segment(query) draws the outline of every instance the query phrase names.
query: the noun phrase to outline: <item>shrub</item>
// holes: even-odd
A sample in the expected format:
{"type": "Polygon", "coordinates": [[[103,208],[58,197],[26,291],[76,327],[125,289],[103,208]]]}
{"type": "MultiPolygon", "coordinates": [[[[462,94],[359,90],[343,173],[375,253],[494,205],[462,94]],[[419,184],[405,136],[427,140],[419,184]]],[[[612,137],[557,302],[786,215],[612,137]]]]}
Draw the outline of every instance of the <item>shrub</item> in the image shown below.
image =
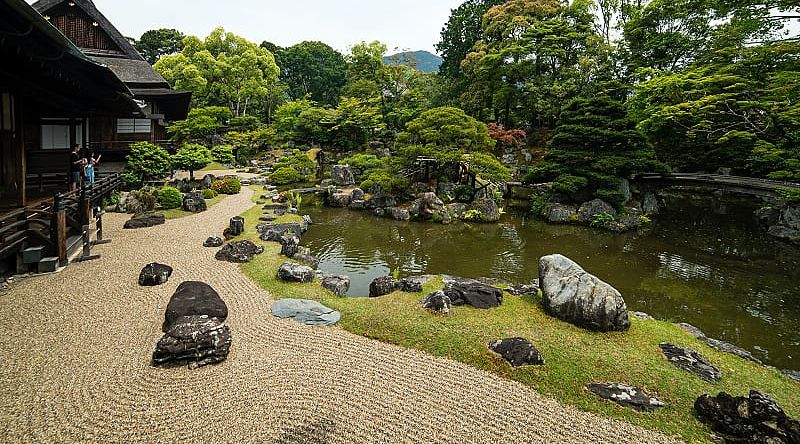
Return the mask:
{"type": "Polygon", "coordinates": [[[779,199],[785,202],[790,203],[800,203],[800,189],[796,188],[781,187],[777,189],[777,194],[779,199]]]}
{"type": "Polygon", "coordinates": [[[190,173],[190,179],[194,181],[194,171],[202,169],[212,162],[213,159],[211,150],[199,144],[185,144],[178,152],[172,156],[172,163],[173,167],[184,170],[188,170],[190,173]]]}
{"type": "Polygon", "coordinates": [[[272,184],[277,185],[284,185],[303,181],[304,177],[296,170],[292,167],[285,166],[279,168],[273,172],[270,176],[270,180],[272,184]]]}
{"type": "Polygon", "coordinates": [[[476,209],[471,209],[467,211],[466,211],[463,217],[465,221],[473,221],[478,222],[483,220],[483,214],[480,210],[476,209]]]}
{"type": "Polygon", "coordinates": [[[152,189],[148,188],[142,188],[144,189],[131,191],[129,196],[125,203],[125,211],[131,213],[138,213],[152,211],[155,207],[157,196],[152,189]]]}
{"type": "Polygon", "coordinates": [[[216,180],[212,182],[211,189],[219,194],[224,194],[231,195],[238,194],[241,189],[241,181],[237,178],[226,178],[224,179],[216,180]]]}
{"type": "Polygon", "coordinates": [[[453,191],[454,197],[456,201],[463,202],[469,202],[473,199],[475,194],[474,190],[471,186],[462,184],[455,187],[453,191]]]}
{"type": "Polygon", "coordinates": [[[408,186],[408,181],[404,178],[397,175],[388,170],[380,169],[372,171],[367,178],[361,182],[371,186],[365,187],[362,186],[362,189],[368,190],[373,193],[377,193],[381,192],[393,194],[401,192],[408,186]]]}
{"type": "Polygon", "coordinates": [[[594,215],[590,224],[590,226],[597,228],[605,228],[609,226],[615,220],[614,216],[606,212],[602,212],[594,215]]]}
{"type": "Polygon", "coordinates": [[[124,177],[125,183],[131,185],[136,184],[141,185],[145,180],[152,179],[159,179],[167,175],[171,172],[171,158],[168,152],[160,146],[147,142],[138,142],[130,146],[130,154],[127,155],[124,177]]]}
{"type": "Polygon", "coordinates": [[[219,145],[212,148],[211,151],[213,160],[214,160],[222,164],[232,164],[235,160],[233,152],[233,147],[229,145],[219,145]]]}
{"type": "Polygon", "coordinates": [[[172,209],[181,207],[183,200],[183,196],[181,192],[176,188],[169,186],[164,186],[158,194],[158,201],[163,209],[172,209]]]}
{"type": "Polygon", "coordinates": [[[212,189],[205,189],[202,191],[204,199],[212,199],[218,196],[218,192],[212,189]]]}
{"type": "Polygon", "coordinates": [[[548,203],[550,203],[552,197],[549,193],[544,195],[536,195],[531,198],[531,213],[538,217],[544,217],[544,211],[548,203]]]}

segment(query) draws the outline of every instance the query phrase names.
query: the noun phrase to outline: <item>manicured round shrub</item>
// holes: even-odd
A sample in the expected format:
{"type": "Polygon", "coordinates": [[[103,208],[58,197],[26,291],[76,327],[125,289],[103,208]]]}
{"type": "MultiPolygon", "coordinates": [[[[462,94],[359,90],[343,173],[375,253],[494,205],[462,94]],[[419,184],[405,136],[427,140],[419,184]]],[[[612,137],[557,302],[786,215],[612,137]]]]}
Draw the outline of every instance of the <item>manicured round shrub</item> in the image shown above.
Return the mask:
{"type": "Polygon", "coordinates": [[[283,185],[300,182],[305,178],[301,175],[298,171],[291,167],[281,167],[274,171],[270,176],[270,180],[272,184],[277,185],[283,185]]]}
{"type": "Polygon", "coordinates": [[[176,188],[169,186],[164,186],[158,194],[158,199],[159,203],[163,209],[171,209],[178,208],[182,206],[183,198],[183,194],[176,188]]]}
{"type": "Polygon", "coordinates": [[[206,199],[212,199],[218,196],[218,192],[212,189],[205,189],[201,192],[203,192],[203,197],[206,199]]]}
{"type": "Polygon", "coordinates": [[[220,194],[225,194],[229,195],[238,194],[241,189],[241,181],[237,178],[224,178],[226,179],[215,180],[212,184],[211,189],[215,191],[220,194]]]}

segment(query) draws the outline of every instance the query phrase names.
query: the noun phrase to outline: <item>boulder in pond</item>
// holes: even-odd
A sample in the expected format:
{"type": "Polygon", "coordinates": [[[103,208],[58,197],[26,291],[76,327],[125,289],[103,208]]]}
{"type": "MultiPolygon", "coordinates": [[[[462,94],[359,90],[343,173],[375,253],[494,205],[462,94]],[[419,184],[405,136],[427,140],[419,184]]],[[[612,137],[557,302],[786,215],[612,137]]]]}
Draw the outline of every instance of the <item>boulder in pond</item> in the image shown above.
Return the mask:
{"type": "Polygon", "coordinates": [[[246,263],[251,261],[255,255],[263,254],[264,248],[259,246],[248,240],[243,240],[245,241],[233,242],[224,245],[215,255],[215,259],[235,263],[246,263]]]}
{"type": "Polygon", "coordinates": [[[288,233],[280,237],[279,242],[281,245],[281,250],[280,254],[288,258],[293,257],[298,251],[300,240],[297,236],[288,233]]]}
{"type": "Polygon", "coordinates": [[[324,277],[323,276],[321,283],[322,287],[330,291],[337,296],[341,297],[345,297],[350,288],[351,282],[350,278],[346,276],[338,275],[329,275],[324,277]]]}
{"type": "Polygon", "coordinates": [[[320,259],[312,255],[308,249],[303,247],[298,247],[297,252],[290,258],[299,263],[310,267],[316,269],[319,265],[320,259]]]}
{"type": "Polygon", "coordinates": [[[157,343],[152,355],[152,366],[171,367],[187,365],[191,368],[195,368],[224,361],[229,353],[232,341],[229,327],[216,318],[203,315],[193,315],[179,317],[165,332],[161,339],[157,343]]]}
{"type": "Polygon", "coordinates": [[[392,196],[387,194],[383,194],[379,193],[372,196],[370,200],[366,201],[367,208],[373,209],[378,208],[384,208],[393,207],[397,205],[396,199],[392,196]]]}
{"type": "Polygon", "coordinates": [[[331,179],[339,185],[342,186],[349,186],[355,184],[355,180],[350,165],[333,165],[332,170],[331,179]]]}
{"type": "Polygon", "coordinates": [[[589,391],[602,398],[616,403],[624,407],[630,408],[640,412],[651,411],[666,405],[656,397],[649,396],[640,388],[618,383],[590,383],[585,386],[589,391]]]}
{"type": "Polygon", "coordinates": [[[195,281],[187,281],[180,284],[171,298],[165,311],[165,319],[162,325],[162,331],[166,333],[169,328],[176,320],[185,316],[202,315],[217,319],[221,322],[224,322],[228,315],[228,310],[227,306],[216,291],[206,283],[195,281]]]}
{"type": "Polygon", "coordinates": [[[444,208],[444,204],[434,192],[425,192],[419,194],[417,199],[409,206],[409,212],[412,217],[425,220],[433,219],[433,216],[442,212],[444,208]]]}
{"type": "Polygon", "coordinates": [[[767,443],[771,444],[788,443],[800,443],[800,422],[787,416],[780,406],[770,397],[763,393],[752,390],[747,397],[734,397],[722,391],[715,397],[708,394],[701,395],[694,403],[694,408],[701,420],[709,423],[714,431],[720,434],[725,443],[767,443]]]}
{"type": "Polygon", "coordinates": [[[480,212],[480,221],[482,222],[493,223],[499,221],[501,215],[500,214],[499,208],[495,200],[489,197],[482,197],[474,200],[470,206],[470,209],[480,212]]]}
{"type": "Polygon", "coordinates": [[[351,199],[352,201],[356,201],[360,200],[363,201],[365,200],[365,192],[360,188],[354,188],[351,193],[351,199]]]}
{"type": "Polygon", "coordinates": [[[277,279],[287,282],[307,283],[313,281],[315,277],[315,273],[313,269],[307,266],[289,262],[284,262],[279,268],[277,274],[277,279]]]}
{"type": "Polygon", "coordinates": [[[208,238],[207,239],[202,246],[207,247],[219,247],[223,245],[224,244],[224,240],[220,237],[216,236],[212,236],[208,238]]]}
{"type": "Polygon", "coordinates": [[[166,219],[162,213],[152,212],[145,213],[136,214],[124,224],[123,229],[136,229],[152,227],[158,225],[164,224],[166,219]]]}
{"type": "Polygon", "coordinates": [[[354,210],[362,210],[366,209],[366,202],[363,200],[354,200],[349,204],[349,209],[354,210]]]}
{"type": "Polygon", "coordinates": [[[274,224],[262,223],[257,225],[257,231],[262,234],[261,238],[264,240],[278,241],[279,238],[288,232],[300,238],[307,229],[307,225],[296,222],[290,223],[274,224]],[[269,232],[273,232],[273,234],[268,236],[263,235],[269,232]],[[266,240],[265,237],[274,237],[266,240]]]}
{"type": "Polygon", "coordinates": [[[722,374],[720,370],[709,362],[697,351],[666,343],[661,343],[660,347],[664,355],[670,363],[679,368],[694,374],[706,381],[712,383],[716,382],[721,378],[722,374]]]}
{"type": "Polygon", "coordinates": [[[374,279],[370,284],[369,289],[369,297],[378,297],[382,296],[387,295],[393,292],[397,289],[397,283],[392,276],[383,276],[374,279]]]}
{"type": "Polygon", "coordinates": [[[154,262],[147,265],[142,269],[139,275],[138,282],[140,286],[156,286],[161,285],[167,282],[173,271],[172,267],[167,265],[154,262]]]}
{"type": "Polygon", "coordinates": [[[596,199],[583,203],[577,211],[577,220],[583,223],[591,223],[596,215],[606,213],[613,216],[617,214],[617,212],[615,208],[606,202],[600,199],[596,199]]]}
{"type": "Polygon", "coordinates": [[[551,203],[544,206],[543,215],[546,220],[552,223],[569,223],[577,220],[577,212],[575,207],[559,203],[551,203]]]}
{"type": "Polygon", "coordinates": [[[350,205],[352,201],[352,197],[350,193],[342,192],[338,192],[340,193],[335,193],[329,196],[328,201],[328,205],[332,207],[342,208],[346,208],[350,205]]]}
{"type": "Polygon", "coordinates": [[[396,220],[401,221],[409,221],[411,217],[408,210],[396,207],[390,207],[385,209],[385,215],[386,215],[396,220]]]}
{"type": "Polygon", "coordinates": [[[193,212],[193,213],[205,211],[207,210],[207,204],[202,192],[194,191],[185,194],[183,198],[182,207],[183,211],[193,212]]]}
{"type": "Polygon", "coordinates": [[[458,278],[454,278],[446,282],[443,292],[450,298],[453,305],[457,306],[467,304],[480,309],[486,309],[501,306],[503,299],[503,291],[498,288],[480,282],[475,280],[458,278]]]}
{"type": "Polygon", "coordinates": [[[441,314],[448,314],[452,307],[452,301],[443,291],[439,290],[429,294],[422,299],[421,302],[422,307],[441,314]]]}
{"type": "Polygon", "coordinates": [[[626,303],[618,291],[610,285],[585,271],[575,262],[564,256],[556,254],[542,257],[539,262],[539,282],[541,287],[543,308],[549,314],[577,326],[591,330],[604,332],[613,331],[626,331],[630,325],[626,303]]]}
{"type": "Polygon", "coordinates": [[[298,322],[310,325],[332,325],[339,321],[341,317],[340,313],[315,301],[300,299],[281,299],[272,304],[271,311],[274,316],[282,318],[291,318],[298,322]]]}
{"type": "Polygon", "coordinates": [[[314,224],[313,223],[312,218],[308,215],[304,215],[302,216],[303,222],[306,226],[314,224]]]}
{"type": "Polygon", "coordinates": [[[533,365],[544,365],[544,359],[536,348],[526,339],[519,337],[515,337],[489,342],[487,345],[490,351],[498,355],[513,367],[517,367],[533,365]]]}

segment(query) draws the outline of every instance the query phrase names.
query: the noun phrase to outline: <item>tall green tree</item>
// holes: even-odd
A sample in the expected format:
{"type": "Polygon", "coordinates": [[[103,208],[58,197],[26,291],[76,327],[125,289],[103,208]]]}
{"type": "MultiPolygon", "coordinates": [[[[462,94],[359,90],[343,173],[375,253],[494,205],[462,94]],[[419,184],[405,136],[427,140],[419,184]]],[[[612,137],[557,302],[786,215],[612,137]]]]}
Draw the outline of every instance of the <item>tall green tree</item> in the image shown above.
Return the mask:
{"type": "Polygon", "coordinates": [[[212,151],[202,145],[196,144],[187,144],[182,147],[172,156],[171,161],[173,167],[182,170],[189,171],[190,175],[190,180],[194,180],[194,172],[203,168],[210,164],[214,159],[212,151]]]}
{"type": "Polygon", "coordinates": [[[175,29],[170,29],[163,28],[146,31],[139,39],[135,41],[134,45],[137,50],[148,63],[155,64],[158,59],[163,56],[176,54],[182,50],[183,46],[182,40],[186,37],[183,33],[175,29]]]}
{"type": "Polygon", "coordinates": [[[482,22],[484,14],[492,7],[504,3],[506,0],[467,0],[455,9],[452,10],[450,15],[440,34],[440,41],[435,45],[443,60],[440,69],[440,74],[449,79],[461,78],[461,63],[477,42],[483,38],[482,22]]]}
{"type": "Polygon", "coordinates": [[[277,81],[279,70],[271,53],[267,50],[232,33],[225,32],[223,28],[217,28],[204,40],[191,36],[184,39],[182,52],[175,55],[162,57],[154,66],[157,71],[176,88],[192,90],[195,105],[219,105],[228,107],[234,116],[246,115],[253,107],[258,107],[268,92],[268,87],[277,81]]]}
{"type": "Polygon", "coordinates": [[[319,103],[335,106],[338,101],[341,91],[346,79],[347,66],[343,55],[325,43],[314,41],[305,41],[287,48],[280,53],[281,80],[287,85],[289,96],[294,100],[301,99],[307,95],[313,100],[319,103]]]}

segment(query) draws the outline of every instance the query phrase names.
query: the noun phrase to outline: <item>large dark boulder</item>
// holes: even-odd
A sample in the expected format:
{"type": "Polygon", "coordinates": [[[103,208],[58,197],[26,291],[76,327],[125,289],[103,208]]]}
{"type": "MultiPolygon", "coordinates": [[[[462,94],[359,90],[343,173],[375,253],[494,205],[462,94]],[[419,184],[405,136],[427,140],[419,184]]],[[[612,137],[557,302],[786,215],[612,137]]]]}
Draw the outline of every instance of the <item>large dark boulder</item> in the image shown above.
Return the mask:
{"type": "Polygon", "coordinates": [[[397,284],[398,289],[404,292],[422,292],[424,284],[435,278],[435,275],[420,275],[416,276],[411,276],[400,279],[397,284]]]}
{"type": "Polygon", "coordinates": [[[341,192],[339,193],[335,193],[329,196],[328,200],[328,204],[332,207],[344,208],[349,206],[352,201],[352,194],[345,192],[341,192]]]}
{"type": "Polygon", "coordinates": [[[709,362],[697,351],[666,343],[661,343],[660,347],[664,355],[670,363],[679,368],[694,374],[708,382],[713,383],[719,380],[722,376],[721,371],[709,362]]]}
{"type": "Polygon", "coordinates": [[[346,296],[351,284],[350,278],[346,276],[336,275],[328,275],[323,278],[321,282],[322,287],[330,291],[337,296],[342,297],[346,296]]]}
{"type": "Polygon", "coordinates": [[[169,367],[188,365],[191,369],[224,361],[228,356],[232,341],[229,327],[216,318],[203,315],[181,316],[166,330],[164,335],[158,342],[152,355],[152,366],[169,367]]]}
{"type": "Polygon", "coordinates": [[[384,214],[387,216],[399,221],[410,221],[411,216],[408,210],[397,207],[390,207],[386,208],[384,214]]]}
{"type": "Polygon", "coordinates": [[[500,214],[499,208],[495,200],[488,197],[477,199],[470,205],[470,209],[480,212],[480,221],[483,222],[493,223],[499,221],[501,215],[500,214]]]}
{"type": "Polygon", "coordinates": [[[245,222],[244,217],[236,216],[231,218],[229,222],[229,227],[224,230],[224,236],[228,239],[238,236],[244,233],[245,222]]]}
{"type": "Polygon", "coordinates": [[[303,233],[307,230],[307,225],[296,222],[291,223],[273,224],[264,223],[256,225],[257,231],[261,234],[260,239],[267,241],[272,241],[279,242],[279,239],[285,234],[290,233],[298,238],[302,238],[303,233]]]}
{"type": "Polygon", "coordinates": [[[443,213],[444,204],[435,193],[429,192],[418,194],[418,198],[409,206],[409,212],[412,217],[425,220],[431,219],[434,215],[443,213]]]}
{"type": "Polygon", "coordinates": [[[280,237],[279,242],[281,245],[281,252],[280,254],[288,258],[292,258],[298,251],[300,240],[297,236],[288,233],[280,237]]]}
{"type": "Polygon", "coordinates": [[[463,305],[467,304],[480,309],[486,309],[501,306],[503,299],[503,291],[495,287],[474,280],[468,279],[455,278],[447,282],[443,291],[450,299],[455,306],[463,305]]]}
{"type": "Polygon", "coordinates": [[[144,213],[136,214],[124,224],[123,229],[136,229],[152,227],[158,225],[165,224],[165,216],[161,213],[150,212],[144,213]]]}
{"type": "Polygon", "coordinates": [[[248,240],[243,240],[245,241],[234,242],[224,245],[215,255],[215,259],[235,263],[246,263],[251,261],[254,257],[256,255],[263,253],[264,249],[263,247],[259,246],[248,240]]]}
{"type": "Polygon", "coordinates": [[[397,205],[397,201],[393,196],[386,194],[374,194],[370,200],[366,201],[367,208],[373,209],[376,208],[382,208],[393,207],[397,205]]]}
{"type": "Polygon", "coordinates": [[[183,316],[204,315],[213,318],[217,318],[220,322],[224,322],[228,315],[228,310],[227,306],[216,291],[206,283],[194,281],[187,281],[180,284],[171,298],[167,306],[165,313],[165,318],[161,331],[166,332],[175,321],[183,316]]]}
{"type": "Polygon", "coordinates": [[[429,294],[422,299],[421,302],[422,307],[441,314],[448,314],[452,307],[452,301],[443,291],[439,290],[429,294]]]}
{"type": "Polygon", "coordinates": [[[138,280],[139,286],[156,286],[161,285],[167,282],[173,271],[173,268],[167,265],[153,262],[147,265],[141,270],[138,280]]]}
{"type": "Polygon", "coordinates": [[[596,215],[606,213],[613,216],[617,214],[616,209],[606,202],[600,199],[595,199],[590,201],[583,203],[577,211],[577,220],[583,223],[591,223],[596,215]]]}
{"type": "Polygon", "coordinates": [[[652,411],[665,405],[658,398],[649,396],[640,388],[618,383],[590,383],[585,386],[589,391],[602,398],[616,403],[625,407],[631,408],[637,411],[652,411]]]}
{"type": "Polygon", "coordinates": [[[298,247],[297,251],[290,258],[299,263],[310,267],[316,269],[319,265],[320,259],[312,255],[308,249],[304,247],[298,247]]]}
{"type": "Polygon", "coordinates": [[[313,281],[315,277],[315,273],[313,269],[307,266],[302,265],[289,262],[284,262],[279,268],[277,274],[277,279],[287,282],[309,283],[313,281]]]}
{"type": "Polygon", "coordinates": [[[699,397],[694,404],[694,409],[702,420],[710,424],[714,431],[720,434],[725,443],[762,443],[767,444],[800,443],[800,422],[787,416],[780,406],[767,395],[757,391],[750,391],[748,397],[734,397],[724,392],[720,392],[716,397],[706,394],[699,397]]]}
{"type": "Polygon", "coordinates": [[[355,180],[350,165],[333,165],[332,170],[331,179],[339,185],[342,186],[347,186],[355,184],[355,180]]]}
{"type": "Polygon", "coordinates": [[[383,276],[374,279],[370,284],[369,289],[369,297],[378,297],[383,296],[389,294],[393,292],[397,289],[397,283],[392,276],[383,276]]]}
{"type": "Polygon", "coordinates": [[[507,362],[513,367],[533,365],[544,365],[544,359],[536,348],[526,339],[519,337],[515,337],[489,342],[487,345],[490,351],[494,352],[507,362]]]}
{"type": "Polygon", "coordinates": [[[558,203],[546,204],[542,214],[548,222],[557,223],[569,223],[577,220],[577,212],[575,207],[558,203]]]}
{"type": "Polygon", "coordinates": [[[564,256],[556,254],[542,257],[539,263],[539,282],[541,287],[543,308],[549,314],[572,324],[591,330],[604,332],[613,331],[626,331],[630,325],[626,303],[618,291],[610,285],[583,270],[578,264],[564,256]]]}
{"type": "Polygon", "coordinates": [[[207,210],[207,204],[202,192],[195,191],[184,194],[183,200],[182,207],[184,211],[193,212],[201,212],[207,210]]]}
{"type": "Polygon", "coordinates": [[[352,202],[353,201],[364,201],[365,199],[365,192],[360,188],[354,188],[351,193],[352,202]]]}

